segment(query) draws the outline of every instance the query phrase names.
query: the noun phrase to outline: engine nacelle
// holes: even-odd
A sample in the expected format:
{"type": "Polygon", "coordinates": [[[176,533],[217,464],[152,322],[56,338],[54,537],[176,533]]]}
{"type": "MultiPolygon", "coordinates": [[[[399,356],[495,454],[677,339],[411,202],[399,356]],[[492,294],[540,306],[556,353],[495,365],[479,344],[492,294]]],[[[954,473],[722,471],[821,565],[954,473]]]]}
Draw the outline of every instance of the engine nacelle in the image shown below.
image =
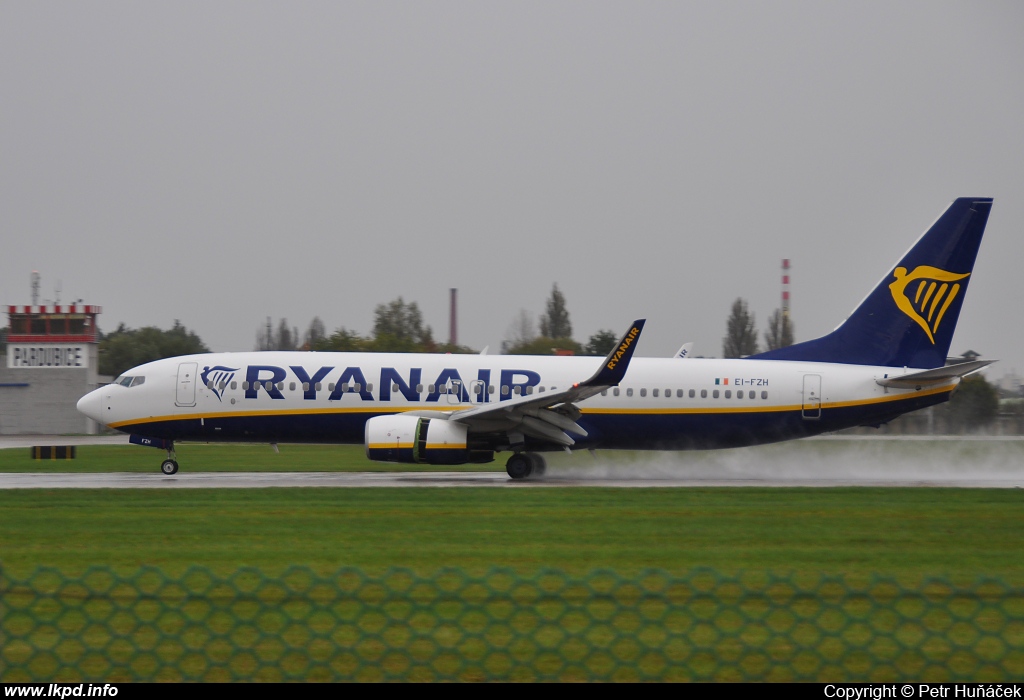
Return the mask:
{"type": "Polygon", "coordinates": [[[365,444],[367,457],[372,460],[389,462],[435,464],[464,464],[470,462],[487,462],[493,460],[493,452],[469,450],[466,425],[451,421],[398,414],[371,418],[365,424],[365,444]]]}

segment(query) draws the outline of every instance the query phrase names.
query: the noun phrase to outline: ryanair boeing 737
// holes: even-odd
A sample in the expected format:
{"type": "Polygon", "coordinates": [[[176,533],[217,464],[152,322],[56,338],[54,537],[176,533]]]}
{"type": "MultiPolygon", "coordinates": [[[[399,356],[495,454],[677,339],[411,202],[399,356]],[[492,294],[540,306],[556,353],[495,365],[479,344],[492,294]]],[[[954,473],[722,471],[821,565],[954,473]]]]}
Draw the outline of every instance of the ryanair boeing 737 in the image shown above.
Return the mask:
{"type": "Polygon", "coordinates": [[[957,199],[881,280],[843,324],[823,337],[741,359],[633,358],[645,321],[635,320],[607,358],[306,352],[251,352],[192,355],[156,361],[135,368],[79,400],[78,409],[90,418],[131,435],[131,442],[167,449],[162,472],[176,474],[174,441],[363,443],[370,459],[390,462],[449,464],[493,462],[496,452],[510,452],[505,469],[514,480],[544,473],[543,452],[573,448],[682,450],[746,446],[804,437],[855,426],[883,424],[904,413],[947,401],[963,377],[990,362],[945,363],[992,203],[990,198],[957,199]]]}

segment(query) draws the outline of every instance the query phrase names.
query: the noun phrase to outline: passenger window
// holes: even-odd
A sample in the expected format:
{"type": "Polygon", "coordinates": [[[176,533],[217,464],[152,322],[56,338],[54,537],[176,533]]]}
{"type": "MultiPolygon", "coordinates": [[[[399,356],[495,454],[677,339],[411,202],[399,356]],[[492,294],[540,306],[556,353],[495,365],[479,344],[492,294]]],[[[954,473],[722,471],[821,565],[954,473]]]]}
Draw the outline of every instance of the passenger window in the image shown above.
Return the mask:
{"type": "Polygon", "coordinates": [[[295,382],[290,382],[289,386],[289,390],[291,391],[295,391],[296,387],[296,386],[295,382]]]}
{"type": "Polygon", "coordinates": [[[514,385],[513,392],[515,395],[520,395],[522,390],[522,389],[519,385],[515,386],[514,385]]]}
{"type": "Polygon", "coordinates": [[[227,384],[227,382],[225,381],[221,381],[219,385],[219,389],[222,391],[226,388],[227,384]]]}
{"type": "Polygon", "coordinates": [[[371,383],[368,383],[366,386],[366,391],[371,392],[373,391],[373,386],[375,386],[371,383]]]}
{"type": "Polygon", "coordinates": [[[279,391],[284,389],[284,382],[280,382],[277,384],[277,388],[279,391]]]}
{"type": "Polygon", "coordinates": [[[731,398],[732,395],[731,390],[725,390],[724,394],[724,398],[729,399],[727,398],[731,398]]]}
{"type": "Polygon", "coordinates": [[[264,388],[268,391],[270,391],[273,387],[274,386],[272,382],[268,380],[264,383],[264,388]]]}
{"type": "Polygon", "coordinates": [[[416,387],[416,392],[417,394],[422,393],[423,389],[423,385],[421,384],[417,384],[416,387]]]}
{"type": "Polygon", "coordinates": [[[656,388],[652,390],[652,397],[658,397],[659,395],[659,389],[656,388]]]}
{"type": "Polygon", "coordinates": [[[332,392],[335,390],[335,383],[332,382],[328,384],[328,390],[332,392]]]}
{"type": "Polygon", "coordinates": [[[211,390],[215,389],[214,385],[214,381],[210,379],[207,383],[206,387],[211,390]]]}
{"type": "Polygon", "coordinates": [[[762,391],[761,394],[761,398],[763,399],[767,399],[768,397],[768,392],[766,391],[762,391]]]}
{"type": "Polygon", "coordinates": [[[533,394],[534,390],[535,389],[531,386],[528,386],[526,390],[526,393],[529,394],[533,394]]]}
{"type": "Polygon", "coordinates": [[[539,386],[538,389],[539,393],[542,393],[546,391],[546,388],[543,386],[539,386]]]}
{"type": "Polygon", "coordinates": [[[695,391],[694,389],[690,389],[688,393],[689,398],[694,398],[695,396],[695,391]]]}
{"type": "Polygon", "coordinates": [[[428,386],[428,393],[435,393],[435,385],[431,384],[429,385],[428,386]]]}
{"type": "Polygon", "coordinates": [[[354,383],[353,386],[353,391],[356,392],[361,392],[363,386],[359,383],[354,383]]]}
{"type": "MultiPolygon", "coordinates": [[[[671,389],[666,389],[665,392],[665,396],[667,397],[671,397],[671,389]]],[[[680,393],[680,397],[682,395],[681,391],[680,393]]]]}
{"type": "Polygon", "coordinates": [[[620,389],[617,387],[616,386],[613,390],[613,394],[616,398],[617,397],[620,395],[620,389]]]}
{"type": "Polygon", "coordinates": [[[236,390],[237,388],[237,383],[236,381],[232,381],[231,384],[231,388],[232,390],[236,390]]]}
{"type": "Polygon", "coordinates": [[[493,385],[489,385],[488,388],[488,394],[492,395],[496,392],[496,387],[493,385]]]}
{"type": "Polygon", "coordinates": [[[633,388],[627,388],[626,392],[626,396],[628,397],[632,397],[633,395],[633,388]]]}
{"type": "Polygon", "coordinates": [[[640,395],[641,397],[645,397],[647,395],[647,391],[646,388],[641,388],[640,391],[640,395]]]}
{"type": "Polygon", "coordinates": [[[706,389],[702,389],[701,392],[701,398],[707,398],[707,396],[708,394],[706,389]]]}
{"type": "Polygon", "coordinates": [[[712,398],[716,398],[715,399],[719,398],[720,394],[719,390],[713,390],[712,398]]]}
{"type": "Polygon", "coordinates": [[[397,383],[393,383],[392,386],[391,391],[394,392],[398,392],[399,390],[399,386],[397,383]]]}
{"type": "Polygon", "coordinates": [[[607,396],[607,389],[603,389],[601,393],[602,396],[607,396]]]}
{"type": "Polygon", "coordinates": [[[742,390],[738,390],[737,393],[737,399],[743,399],[744,395],[744,393],[742,390]]]}
{"type": "Polygon", "coordinates": [[[242,389],[247,391],[249,389],[249,385],[248,381],[243,381],[242,384],[242,389]]]}
{"type": "Polygon", "coordinates": [[[303,382],[302,387],[302,389],[304,392],[309,391],[309,383],[307,382],[303,382]]]}
{"type": "Polygon", "coordinates": [[[509,393],[509,386],[507,385],[502,385],[501,390],[501,394],[506,397],[509,393]]]}

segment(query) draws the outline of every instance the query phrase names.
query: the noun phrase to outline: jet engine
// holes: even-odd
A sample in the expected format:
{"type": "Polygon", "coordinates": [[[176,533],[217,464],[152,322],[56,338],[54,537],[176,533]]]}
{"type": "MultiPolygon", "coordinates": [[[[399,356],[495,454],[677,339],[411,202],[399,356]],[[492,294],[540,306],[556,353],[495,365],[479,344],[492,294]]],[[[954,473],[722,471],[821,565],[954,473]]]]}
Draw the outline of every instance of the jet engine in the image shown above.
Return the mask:
{"type": "Polygon", "coordinates": [[[365,445],[367,457],[372,460],[389,462],[435,464],[455,464],[493,462],[493,450],[470,450],[467,425],[442,419],[399,414],[375,417],[368,420],[365,427],[365,445]]]}

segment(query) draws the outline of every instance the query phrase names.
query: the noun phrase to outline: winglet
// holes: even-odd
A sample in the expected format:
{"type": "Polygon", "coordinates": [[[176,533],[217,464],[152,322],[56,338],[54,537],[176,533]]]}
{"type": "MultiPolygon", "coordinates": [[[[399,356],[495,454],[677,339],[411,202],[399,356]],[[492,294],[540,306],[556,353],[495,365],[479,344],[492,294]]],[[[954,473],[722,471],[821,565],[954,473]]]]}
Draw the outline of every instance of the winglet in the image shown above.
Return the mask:
{"type": "Polygon", "coordinates": [[[582,384],[592,386],[616,386],[621,382],[625,374],[645,323],[645,318],[634,321],[630,328],[622,337],[605,359],[600,369],[589,379],[582,384]]]}

